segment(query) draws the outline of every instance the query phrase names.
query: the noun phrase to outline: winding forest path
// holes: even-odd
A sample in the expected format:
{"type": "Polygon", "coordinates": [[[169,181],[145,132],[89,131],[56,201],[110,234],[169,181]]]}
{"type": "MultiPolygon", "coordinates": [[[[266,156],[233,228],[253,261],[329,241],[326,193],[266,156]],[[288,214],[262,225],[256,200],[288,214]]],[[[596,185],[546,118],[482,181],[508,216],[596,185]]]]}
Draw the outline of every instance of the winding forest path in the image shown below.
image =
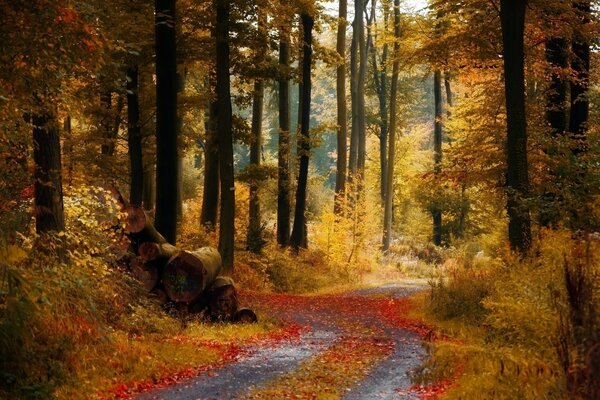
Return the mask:
{"type": "Polygon", "coordinates": [[[406,297],[423,287],[406,284],[389,284],[383,286],[343,294],[307,296],[243,293],[243,301],[259,311],[259,315],[271,315],[293,324],[301,325],[300,335],[295,338],[265,345],[254,345],[244,351],[244,355],[234,362],[218,369],[166,388],[140,394],[135,398],[139,400],[232,399],[284,399],[288,398],[311,399],[416,399],[420,397],[419,387],[412,384],[411,375],[424,360],[426,353],[422,345],[422,338],[428,330],[405,316],[411,305],[406,297]]]}

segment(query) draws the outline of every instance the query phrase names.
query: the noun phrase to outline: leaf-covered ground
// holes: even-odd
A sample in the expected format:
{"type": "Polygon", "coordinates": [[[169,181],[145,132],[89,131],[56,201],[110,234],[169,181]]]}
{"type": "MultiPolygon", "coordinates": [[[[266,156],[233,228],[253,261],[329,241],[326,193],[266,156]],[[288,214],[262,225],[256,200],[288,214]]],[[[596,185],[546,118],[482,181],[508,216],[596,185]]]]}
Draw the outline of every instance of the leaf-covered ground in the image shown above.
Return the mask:
{"type": "Polygon", "coordinates": [[[260,316],[277,317],[287,322],[289,327],[271,336],[223,349],[224,358],[220,363],[199,369],[192,369],[157,382],[138,386],[139,394],[135,397],[142,400],[157,399],[173,400],[192,399],[223,399],[227,398],[256,399],[404,399],[431,398],[445,390],[445,383],[430,387],[415,385],[411,377],[423,361],[426,354],[422,344],[431,329],[407,317],[411,304],[407,296],[419,288],[412,286],[395,284],[350,293],[306,296],[246,292],[241,294],[245,302],[258,310],[260,316]]]}

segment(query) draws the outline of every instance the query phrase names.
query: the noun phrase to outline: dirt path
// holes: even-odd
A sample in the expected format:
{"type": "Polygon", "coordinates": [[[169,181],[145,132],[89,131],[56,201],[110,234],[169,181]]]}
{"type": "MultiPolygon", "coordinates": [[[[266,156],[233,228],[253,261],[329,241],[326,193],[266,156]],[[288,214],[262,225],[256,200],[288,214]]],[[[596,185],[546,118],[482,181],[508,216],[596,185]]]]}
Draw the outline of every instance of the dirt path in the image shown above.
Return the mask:
{"type": "Polygon", "coordinates": [[[138,395],[138,400],[162,399],[166,400],[207,399],[321,398],[320,394],[328,390],[329,398],[341,398],[349,400],[368,399],[417,399],[419,394],[412,389],[411,373],[422,363],[425,356],[419,331],[420,327],[405,319],[403,314],[409,307],[406,296],[420,288],[404,284],[391,284],[370,289],[339,295],[307,296],[271,295],[244,293],[244,301],[259,310],[259,314],[269,314],[304,327],[299,339],[246,349],[244,357],[229,365],[173,386],[138,395]],[[315,364],[323,362],[323,356],[327,359],[323,367],[315,364]],[[290,393],[285,393],[278,388],[289,388],[290,393]],[[356,346],[367,346],[366,350],[361,348],[357,351],[356,346]]]}

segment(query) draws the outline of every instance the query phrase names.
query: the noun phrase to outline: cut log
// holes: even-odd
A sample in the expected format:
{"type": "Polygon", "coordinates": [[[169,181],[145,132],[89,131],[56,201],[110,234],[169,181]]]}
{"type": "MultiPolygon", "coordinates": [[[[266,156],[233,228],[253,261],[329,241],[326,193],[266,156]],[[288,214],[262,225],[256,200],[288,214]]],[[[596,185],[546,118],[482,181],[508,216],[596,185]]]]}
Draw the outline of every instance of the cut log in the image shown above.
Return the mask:
{"type": "Polygon", "coordinates": [[[142,231],[146,225],[148,220],[142,208],[134,206],[127,206],[122,210],[126,215],[126,221],[125,230],[130,233],[137,233],[142,231]]]}
{"type": "Polygon", "coordinates": [[[247,308],[242,308],[238,310],[237,310],[235,314],[233,316],[232,321],[236,323],[254,323],[258,322],[258,319],[256,314],[251,309],[247,308]]]}
{"type": "Polygon", "coordinates": [[[140,244],[138,248],[138,255],[146,261],[153,261],[155,265],[159,266],[162,269],[173,256],[180,251],[178,248],[168,243],[163,243],[161,244],[153,242],[145,242],[140,244]]]}
{"type": "Polygon", "coordinates": [[[158,270],[155,266],[145,263],[141,258],[137,257],[131,263],[131,273],[136,279],[142,283],[143,287],[150,291],[156,286],[159,280],[159,275],[158,270]]]}
{"type": "Polygon", "coordinates": [[[142,208],[133,206],[129,206],[123,209],[127,214],[125,230],[131,242],[132,247],[135,252],[139,254],[139,248],[141,244],[148,242],[158,243],[159,245],[167,243],[167,240],[159,233],[146,215],[142,208]]]}
{"type": "Polygon", "coordinates": [[[211,321],[231,321],[238,308],[237,293],[232,279],[228,277],[218,276],[207,291],[206,295],[208,302],[208,311],[211,321]]]}
{"type": "Polygon", "coordinates": [[[167,262],[163,276],[163,282],[167,293],[172,301],[191,303],[198,299],[207,288],[214,282],[220,271],[222,263],[220,254],[216,249],[209,247],[205,247],[192,252],[181,251],[172,256],[167,262]]]}

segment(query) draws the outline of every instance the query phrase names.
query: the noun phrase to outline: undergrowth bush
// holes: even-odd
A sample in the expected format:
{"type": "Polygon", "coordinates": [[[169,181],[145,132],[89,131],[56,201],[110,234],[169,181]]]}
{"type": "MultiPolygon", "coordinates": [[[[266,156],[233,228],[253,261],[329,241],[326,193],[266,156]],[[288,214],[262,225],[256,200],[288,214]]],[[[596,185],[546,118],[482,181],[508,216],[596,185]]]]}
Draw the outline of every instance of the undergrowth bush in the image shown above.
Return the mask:
{"type": "Polygon", "coordinates": [[[446,341],[433,345],[432,357],[424,369],[424,377],[431,379],[446,377],[457,379],[457,383],[444,397],[450,399],[572,399],[594,398],[581,394],[594,385],[593,362],[588,361],[595,356],[594,347],[598,348],[600,327],[596,311],[600,305],[598,293],[600,263],[598,259],[600,244],[589,239],[584,246],[568,232],[545,232],[544,240],[537,243],[533,257],[521,260],[506,256],[501,265],[494,265],[484,273],[477,273],[473,267],[460,269],[447,281],[434,282],[428,304],[429,317],[458,341],[446,341]],[[579,319],[573,319],[573,294],[575,290],[585,291],[587,297],[579,319]],[[580,289],[568,288],[565,278],[574,265],[580,265],[579,271],[586,271],[579,281],[580,289]],[[576,250],[586,247],[586,255],[576,250]]]}

